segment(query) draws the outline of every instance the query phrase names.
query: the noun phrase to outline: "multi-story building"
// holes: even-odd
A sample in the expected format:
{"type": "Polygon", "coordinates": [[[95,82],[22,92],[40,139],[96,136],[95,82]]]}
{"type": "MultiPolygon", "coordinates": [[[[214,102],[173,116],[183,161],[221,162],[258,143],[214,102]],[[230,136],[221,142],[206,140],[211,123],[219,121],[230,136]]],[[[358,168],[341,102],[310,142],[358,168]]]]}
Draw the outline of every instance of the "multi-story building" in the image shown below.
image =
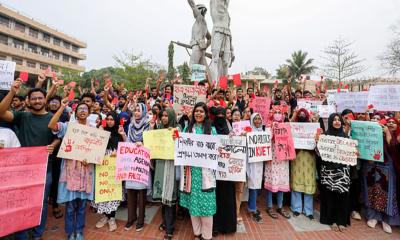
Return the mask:
{"type": "Polygon", "coordinates": [[[86,48],[86,43],[69,36],[35,20],[5,6],[0,4],[0,60],[7,60],[16,62],[16,75],[20,72],[28,72],[30,76],[30,80],[35,78],[38,74],[43,72],[50,66],[52,70],[58,72],[62,69],[75,70],[79,72],[85,71],[84,67],[79,65],[79,61],[86,59],[86,55],[79,52],[81,48],[86,48]]]}

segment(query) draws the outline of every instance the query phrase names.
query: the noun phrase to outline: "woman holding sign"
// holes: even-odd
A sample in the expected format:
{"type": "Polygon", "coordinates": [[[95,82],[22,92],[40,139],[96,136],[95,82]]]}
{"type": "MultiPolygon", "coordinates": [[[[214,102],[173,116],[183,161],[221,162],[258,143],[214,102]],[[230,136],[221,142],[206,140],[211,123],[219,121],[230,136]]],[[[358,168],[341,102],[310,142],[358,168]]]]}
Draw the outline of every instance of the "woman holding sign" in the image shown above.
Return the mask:
{"type": "MultiPolygon", "coordinates": [[[[194,234],[197,240],[204,239],[212,239],[213,220],[213,216],[216,212],[216,197],[215,193],[216,181],[215,171],[210,169],[205,168],[184,166],[183,168],[180,187],[182,193],[180,199],[180,205],[188,209],[191,217],[194,234]]],[[[211,122],[209,118],[208,109],[205,103],[200,102],[196,104],[191,115],[193,116],[188,126],[183,132],[212,135],[217,135],[215,128],[211,126],[211,122]]]]}
{"type": "MultiPolygon", "coordinates": [[[[62,159],[61,172],[59,182],[57,203],[65,203],[65,231],[69,240],[82,240],[85,223],[87,201],[93,200],[94,194],[94,165],[71,159],[62,159]]],[[[68,99],[63,99],[62,105],[52,118],[48,125],[49,128],[56,134],[58,138],[63,138],[67,130],[68,123],[62,123],[58,121],[64,110],[67,104],[68,99]]],[[[75,115],[78,123],[84,125],[89,126],[87,119],[89,115],[89,106],[84,103],[79,103],[75,110],[75,115]]]]}

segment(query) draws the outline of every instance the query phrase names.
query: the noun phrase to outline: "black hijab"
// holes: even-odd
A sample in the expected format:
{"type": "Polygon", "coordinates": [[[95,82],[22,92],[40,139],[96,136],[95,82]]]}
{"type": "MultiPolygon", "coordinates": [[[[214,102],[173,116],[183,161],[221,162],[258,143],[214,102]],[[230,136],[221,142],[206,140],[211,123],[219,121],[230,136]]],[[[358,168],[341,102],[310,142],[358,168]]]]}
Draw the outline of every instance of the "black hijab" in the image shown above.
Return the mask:
{"type": "Polygon", "coordinates": [[[215,117],[213,122],[213,126],[216,128],[217,134],[224,135],[228,135],[230,131],[228,125],[228,123],[226,117],[226,109],[222,107],[219,107],[215,109],[215,117]],[[218,115],[221,115],[222,113],[223,117],[219,117],[218,115]]]}
{"type": "Polygon", "coordinates": [[[346,137],[346,135],[343,130],[344,122],[340,114],[336,113],[333,113],[329,116],[328,121],[328,128],[326,132],[325,133],[326,135],[330,135],[340,137],[346,137]],[[341,127],[338,129],[337,129],[333,127],[333,123],[334,119],[337,115],[338,116],[341,122],[341,127]]]}
{"type": "Polygon", "coordinates": [[[118,132],[119,125],[120,123],[120,119],[118,115],[114,111],[107,113],[106,118],[110,116],[114,119],[115,123],[116,124],[112,127],[111,128],[106,126],[104,129],[105,131],[109,131],[111,133],[110,138],[107,145],[107,149],[112,150],[116,150],[118,146],[118,142],[123,140],[122,139],[121,135],[118,132]]]}

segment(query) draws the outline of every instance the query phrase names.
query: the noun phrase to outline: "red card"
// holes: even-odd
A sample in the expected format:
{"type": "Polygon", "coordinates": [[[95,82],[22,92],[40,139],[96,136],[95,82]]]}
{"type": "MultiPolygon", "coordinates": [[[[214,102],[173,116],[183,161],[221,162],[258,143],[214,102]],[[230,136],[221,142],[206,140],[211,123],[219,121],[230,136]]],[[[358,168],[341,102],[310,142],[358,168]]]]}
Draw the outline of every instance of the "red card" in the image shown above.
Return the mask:
{"type": "Polygon", "coordinates": [[[62,85],[64,84],[64,80],[58,80],[58,82],[61,86],[62,85]]]}
{"type": "Polygon", "coordinates": [[[387,120],[384,118],[380,120],[380,124],[382,125],[386,125],[387,124],[387,120]]]}
{"type": "Polygon", "coordinates": [[[317,133],[318,137],[322,132],[322,129],[320,128],[317,129],[317,133]]]}
{"type": "Polygon", "coordinates": [[[74,90],[72,90],[69,92],[68,99],[70,101],[71,101],[75,98],[75,94],[74,90]]]}
{"type": "Polygon", "coordinates": [[[104,118],[101,122],[101,125],[104,129],[106,126],[106,121],[104,118]]]}
{"type": "Polygon", "coordinates": [[[240,87],[242,84],[241,80],[241,76],[240,74],[236,74],[234,75],[233,76],[233,81],[235,86],[240,87]]]}
{"type": "Polygon", "coordinates": [[[112,84],[112,83],[111,79],[107,79],[106,82],[106,86],[111,86],[112,84]]]}
{"type": "Polygon", "coordinates": [[[368,104],[368,109],[371,109],[375,107],[373,106],[375,105],[371,104],[369,106],[368,104]]]}
{"type": "Polygon", "coordinates": [[[76,82],[73,81],[73,82],[68,83],[68,86],[72,88],[74,88],[76,86],[76,82]]]}
{"type": "Polygon", "coordinates": [[[347,84],[345,84],[344,88],[347,89],[349,88],[349,85],[347,84]]]}
{"type": "Polygon", "coordinates": [[[341,90],[338,86],[337,91],[339,94],[341,90]]]}
{"type": "Polygon", "coordinates": [[[111,103],[115,105],[116,104],[118,103],[118,98],[116,97],[114,97],[111,103]]]}
{"type": "Polygon", "coordinates": [[[263,92],[268,93],[269,91],[269,86],[267,85],[266,84],[263,88],[263,92]]]}
{"type": "Polygon", "coordinates": [[[173,133],[175,138],[179,138],[179,133],[177,129],[175,129],[173,133]]]}
{"type": "Polygon", "coordinates": [[[228,87],[228,78],[225,76],[221,76],[219,82],[219,86],[223,89],[227,89],[228,87]]]}
{"type": "Polygon", "coordinates": [[[28,81],[29,74],[27,73],[29,72],[20,72],[19,78],[20,78],[23,83],[24,81],[24,83],[28,81]]]}
{"type": "Polygon", "coordinates": [[[120,120],[120,125],[123,126],[124,126],[125,122],[125,120],[126,119],[122,118],[120,120]]]}

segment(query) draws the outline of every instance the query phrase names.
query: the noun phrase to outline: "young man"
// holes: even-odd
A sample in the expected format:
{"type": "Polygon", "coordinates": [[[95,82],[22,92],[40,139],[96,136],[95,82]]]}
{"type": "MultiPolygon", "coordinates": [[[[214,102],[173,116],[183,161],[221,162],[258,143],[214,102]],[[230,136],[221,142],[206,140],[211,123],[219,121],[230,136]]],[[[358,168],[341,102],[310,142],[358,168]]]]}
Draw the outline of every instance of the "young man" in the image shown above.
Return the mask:
{"type": "Polygon", "coordinates": [[[17,95],[15,96],[14,97],[12,101],[11,108],[12,106],[13,111],[25,111],[25,98],[23,96],[17,95]]]}

